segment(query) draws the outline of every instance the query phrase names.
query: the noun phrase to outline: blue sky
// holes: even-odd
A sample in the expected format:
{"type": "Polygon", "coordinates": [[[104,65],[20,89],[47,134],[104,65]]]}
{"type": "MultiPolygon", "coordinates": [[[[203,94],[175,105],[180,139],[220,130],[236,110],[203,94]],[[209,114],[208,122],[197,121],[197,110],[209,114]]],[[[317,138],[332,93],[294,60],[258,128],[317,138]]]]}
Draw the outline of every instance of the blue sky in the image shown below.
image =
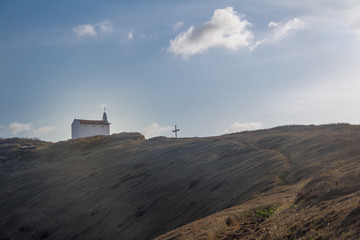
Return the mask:
{"type": "Polygon", "coordinates": [[[356,124],[360,123],[360,69],[360,2],[353,0],[321,0],[316,2],[308,0],[184,1],[36,1],[2,0],[0,7],[0,137],[33,137],[53,141],[65,140],[71,137],[70,126],[74,118],[87,119],[101,119],[104,105],[106,105],[112,133],[138,131],[149,137],[161,135],[172,136],[171,129],[176,123],[180,129],[179,136],[186,137],[220,135],[226,133],[292,124],[318,124],[342,122],[356,124]]]}

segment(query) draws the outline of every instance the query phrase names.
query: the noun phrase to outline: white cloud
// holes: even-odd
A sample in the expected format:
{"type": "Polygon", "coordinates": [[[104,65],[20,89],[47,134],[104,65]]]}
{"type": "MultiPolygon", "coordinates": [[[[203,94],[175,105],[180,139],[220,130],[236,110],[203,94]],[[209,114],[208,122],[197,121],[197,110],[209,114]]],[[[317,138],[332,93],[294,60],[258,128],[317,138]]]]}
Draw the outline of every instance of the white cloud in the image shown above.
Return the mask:
{"type": "Polygon", "coordinates": [[[32,123],[24,123],[12,122],[8,127],[0,126],[0,130],[1,129],[6,132],[15,135],[19,135],[17,134],[21,133],[21,136],[30,137],[37,137],[41,136],[46,135],[51,132],[55,130],[55,127],[53,126],[44,126],[36,129],[32,127],[32,123]]]}
{"type": "Polygon", "coordinates": [[[156,123],[152,123],[152,124],[146,127],[142,132],[142,133],[147,139],[158,136],[167,135],[171,132],[172,128],[171,126],[166,126],[164,127],[160,126],[156,123]]]}
{"type": "Polygon", "coordinates": [[[260,122],[248,122],[244,123],[234,122],[234,123],[230,125],[228,129],[225,130],[225,134],[238,132],[249,130],[253,130],[260,129],[262,127],[262,123],[260,122]]]}
{"type": "Polygon", "coordinates": [[[268,24],[269,27],[273,27],[274,29],[271,34],[271,38],[274,40],[278,40],[283,39],[289,36],[289,34],[295,31],[296,30],[303,29],[305,26],[305,22],[297,18],[293,18],[285,23],[280,22],[276,23],[272,21],[268,24]]]}
{"type": "Polygon", "coordinates": [[[268,27],[276,27],[280,24],[278,23],[276,23],[272,21],[270,23],[269,21],[268,27]]]}
{"type": "Polygon", "coordinates": [[[96,36],[100,33],[101,34],[108,34],[114,32],[113,22],[106,20],[94,24],[87,24],[79,25],[73,28],[73,32],[75,32],[78,37],[89,36],[96,36]]]}
{"type": "Polygon", "coordinates": [[[181,56],[186,57],[203,52],[210,48],[221,47],[235,51],[241,48],[250,48],[254,42],[254,37],[252,32],[248,28],[251,24],[243,18],[246,17],[234,11],[232,7],[227,7],[227,8],[215,10],[211,20],[197,27],[192,26],[186,31],[181,33],[170,41],[170,46],[167,50],[177,55],[183,55],[181,56]]]}
{"type": "MultiPolygon", "coordinates": [[[[224,48],[236,51],[242,48],[246,48],[252,51],[265,42],[274,42],[286,38],[296,31],[305,28],[305,21],[299,18],[294,18],[290,20],[282,22],[269,21],[268,27],[272,30],[268,32],[257,31],[257,40],[250,28],[253,25],[245,19],[245,15],[235,12],[232,6],[227,8],[215,10],[213,15],[210,21],[206,22],[199,26],[191,26],[188,30],[178,34],[175,38],[170,40],[170,44],[168,51],[173,53],[176,55],[180,55],[184,58],[203,52],[211,48],[224,48]]],[[[174,32],[184,25],[181,21],[173,25],[174,32]]]]}
{"type": "Polygon", "coordinates": [[[183,27],[184,24],[181,20],[180,22],[175,23],[172,28],[175,32],[179,30],[183,27]]]}
{"type": "Polygon", "coordinates": [[[101,33],[112,33],[114,31],[113,24],[113,23],[107,20],[103,21],[102,21],[96,24],[95,26],[98,27],[101,33]]]}
{"type": "Polygon", "coordinates": [[[321,31],[324,27],[328,29],[333,27],[334,22],[338,22],[346,28],[339,29],[335,29],[335,33],[338,31],[350,31],[351,34],[354,33],[360,38],[360,1],[356,0],[330,0],[320,0],[316,1],[310,0],[293,1],[283,0],[278,0],[271,2],[281,8],[284,7],[289,7],[292,9],[302,9],[302,12],[308,12],[309,14],[302,17],[302,19],[306,19],[306,26],[308,29],[308,25],[312,25],[311,27],[317,31],[321,31]]]}
{"type": "Polygon", "coordinates": [[[128,34],[127,39],[129,40],[133,40],[134,38],[133,33],[131,30],[128,34]]]}
{"type": "Polygon", "coordinates": [[[32,136],[37,137],[49,134],[49,133],[54,131],[55,129],[55,127],[51,126],[43,126],[45,127],[41,127],[32,131],[32,136]]]}
{"type": "Polygon", "coordinates": [[[11,133],[16,135],[17,134],[21,132],[23,132],[30,131],[31,129],[31,123],[24,124],[16,122],[14,122],[9,125],[8,129],[11,133]]]}
{"type": "Polygon", "coordinates": [[[249,47],[250,52],[251,51],[255,50],[255,48],[256,48],[260,45],[264,43],[268,40],[266,37],[265,39],[258,41],[257,41],[252,45],[249,47]]]}
{"type": "Polygon", "coordinates": [[[72,29],[79,37],[88,35],[93,36],[97,35],[97,34],[94,27],[90,24],[86,24],[84,25],[79,25],[75,27],[72,29]]]}

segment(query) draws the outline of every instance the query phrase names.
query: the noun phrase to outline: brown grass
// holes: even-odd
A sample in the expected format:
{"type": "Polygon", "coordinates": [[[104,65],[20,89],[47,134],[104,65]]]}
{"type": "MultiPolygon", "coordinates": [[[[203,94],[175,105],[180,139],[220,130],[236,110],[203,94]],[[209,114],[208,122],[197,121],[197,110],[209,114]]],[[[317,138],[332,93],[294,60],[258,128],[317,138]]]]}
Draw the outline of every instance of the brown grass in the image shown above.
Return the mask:
{"type": "MultiPolygon", "coordinates": [[[[34,151],[35,156],[18,159],[15,155],[19,148],[6,146],[9,142],[1,142],[0,147],[6,155],[1,155],[0,196],[0,239],[150,239],[157,236],[161,239],[309,239],[323,238],[342,239],[360,238],[359,217],[360,127],[341,124],[321,126],[292,126],[213,137],[180,139],[158,138],[146,140],[139,133],[126,133],[103,137],[93,137],[67,141],[51,144],[40,142],[34,151]],[[257,214],[265,216],[261,211],[269,213],[269,206],[277,209],[266,217],[257,218],[257,214]]],[[[21,139],[5,139],[16,145],[21,139]]]]}

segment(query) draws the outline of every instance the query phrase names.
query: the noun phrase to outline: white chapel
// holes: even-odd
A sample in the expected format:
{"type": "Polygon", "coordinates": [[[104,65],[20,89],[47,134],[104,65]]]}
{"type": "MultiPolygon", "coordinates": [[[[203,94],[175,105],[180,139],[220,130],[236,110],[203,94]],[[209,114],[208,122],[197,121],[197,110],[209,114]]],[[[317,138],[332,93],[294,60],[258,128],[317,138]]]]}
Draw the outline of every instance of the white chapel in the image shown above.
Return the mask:
{"type": "Polygon", "coordinates": [[[103,116],[102,120],[90,120],[74,119],[71,126],[72,128],[72,139],[74,139],[92,136],[101,135],[110,135],[110,123],[108,122],[107,115],[105,109],[104,110],[103,116]]]}

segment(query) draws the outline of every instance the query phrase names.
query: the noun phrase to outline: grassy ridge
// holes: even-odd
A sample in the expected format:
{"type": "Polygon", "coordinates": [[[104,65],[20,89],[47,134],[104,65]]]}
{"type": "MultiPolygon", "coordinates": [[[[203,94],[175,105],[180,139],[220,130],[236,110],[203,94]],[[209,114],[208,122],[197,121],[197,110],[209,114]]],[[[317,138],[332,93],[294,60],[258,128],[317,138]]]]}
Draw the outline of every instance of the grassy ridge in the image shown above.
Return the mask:
{"type": "Polygon", "coordinates": [[[356,239],[360,238],[360,213],[359,209],[360,197],[360,136],[359,126],[342,125],[306,126],[292,126],[239,134],[229,135],[225,137],[233,139],[241,137],[244,141],[253,143],[262,148],[270,149],[283,155],[289,169],[278,176],[278,186],[249,199],[236,207],[230,208],[167,233],[155,239],[356,239]]]}
{"type": "MultiPolygon", "coordinates": [[[[160,239],[214,238],[225,239],[233,237],[252,237],[261,232],[260,236],[275,236],[273,232],[289,238],[307,236],[310,231],[301,232],[307,222],[304,216],[303,225],[291,226],[280,219],[293,213],[300,214],[303,209],[329,203],[338,204],[342,197],[350,197],[343,201],[349,208],[338,218],[346,222],[346,216],[351,220],[345,233],[336,232],[334,236],[346,236],[352,232],[359,220],[353,221],[350,213],[357,210],[351,202],[356,201],[359,188],[359,173],[360,139],[360,127],[342,124],[318,126],[290,126],[258,131],[246,132],[216,137],[200,138],[170,139],[161,137],[148,140],[138,133],[125,133],[108,136],[99,136],[61,142],[34,149],[36,154],[25,161],[18,161],[14,156],[1,162],[0,221],[0,239],[150,239],[195,220],[195,224],[168,233],[160,239]],[[277,222],[285,223],[281,231],[270,228],[277,222]],[[255,228],[239,228],[244,222],[255,228]],[[240,229],[249,231],[235,233],[240,229]]],[[[317,230],[320,237],[323,227],[317,230]]],[[[6,150],[7,154],[11,155],[13,150],[6,150]]]]}

